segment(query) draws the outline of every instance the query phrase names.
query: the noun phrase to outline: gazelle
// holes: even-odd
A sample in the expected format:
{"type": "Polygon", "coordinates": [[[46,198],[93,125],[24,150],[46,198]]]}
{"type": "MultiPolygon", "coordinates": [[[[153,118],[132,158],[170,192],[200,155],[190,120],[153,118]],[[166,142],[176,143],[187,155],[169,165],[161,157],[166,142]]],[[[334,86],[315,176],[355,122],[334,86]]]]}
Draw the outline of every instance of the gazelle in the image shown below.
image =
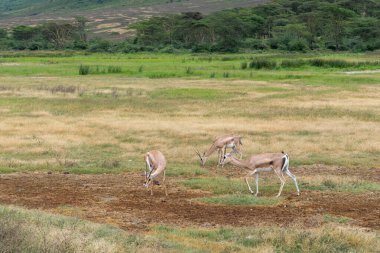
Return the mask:
{"type": "Polygon", "coordinates": [[[168,195],[166,186],[165,182],[165,178],[166,160],[164,156],[160,151],[156,150],[152,150],[152,151],[147,152],[144,157],[145,163],[146,161],[145,181],[144,185],[147,189],[148,188],[150,183],[151,185],[151,195],[153,195],[153,186],[155,183],[154,179],[161,175],[163,176],[162,183],[165,190],[165,195],[167,196],[168,195]]]}
{"type": "Polygon", "coordinates": [[[282,153],[273,153],[254,155],[249,158],[245,160],[241,160],[234,158],[230,153],[225,155],[223,159],[222,164],[231,163],[236,166],[244,168],[251,170],[245,177],[245,181],[248,186],[250,193],[254,194],[249,184],[248,179],[251,176],[256,175],[256,191],[255,196],[257,196],[259,192],[258,188],[259,178],[259,172],[269,172],[273,170],[280,180],[281,184],[277,197],[281,195],[282,190],[286,180],[284,176],[284,173],[290,177],[291,177],[294,183],[297,190],[297,195],[300,195],[300,193],[296,178],[289,170],[289,155],[282,153]]]}
{"type": "Polygon", "coordinates": [[[201,155],[199,151],[196,149],[195,151],[199,157],[201,165],[204,166],[209,156],[215,152],[217,149],[218,153],[218,165],[220,165],[224,155],[226,154],[226,150],[227,148],[231,148],[233,153],[241,154],[240,155],[240,159],[242,155],[242,154],[240,150],[237,147],[243,143],[241,141],[242,137],[238,135],[230,134],[231,135],[226,135],[216,138],[210,148],[201,155]]]}

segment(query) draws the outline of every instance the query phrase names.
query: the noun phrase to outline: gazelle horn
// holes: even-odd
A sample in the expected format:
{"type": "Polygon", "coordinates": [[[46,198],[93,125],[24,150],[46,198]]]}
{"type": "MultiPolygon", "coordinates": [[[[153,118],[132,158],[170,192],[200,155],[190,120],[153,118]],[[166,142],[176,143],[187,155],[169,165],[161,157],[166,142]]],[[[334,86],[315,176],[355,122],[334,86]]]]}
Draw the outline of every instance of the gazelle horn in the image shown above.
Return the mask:
{"type": "Polygon", "coordinates": [[[201,154],[200,153],[195,147],[194,149],[197,155],[201,158],[201,154]]]}

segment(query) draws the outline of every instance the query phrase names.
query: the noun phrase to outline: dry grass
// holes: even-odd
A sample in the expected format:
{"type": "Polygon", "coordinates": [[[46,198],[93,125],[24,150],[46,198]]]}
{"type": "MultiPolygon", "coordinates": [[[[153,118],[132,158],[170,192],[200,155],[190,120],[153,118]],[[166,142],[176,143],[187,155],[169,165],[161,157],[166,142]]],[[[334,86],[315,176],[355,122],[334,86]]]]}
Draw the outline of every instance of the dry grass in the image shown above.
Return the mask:
{"type": "MultiPolygon", "coordinates": [[[[204,228],[183,228],[169,227],[161,225],[150,228],[146,233],[138,235],[124,231],[112,226],[96,224],[78,219],[57,215],[48,214],[44,212],[26,210],[21,208],[0,206],[0,236],[1,240],[0,247],[0,252],[120,252],[253,252],[371,252],[376,252],[380,242],[378,233],[341,225],[332,227],[333,223],[318,228],[310,229],[301,229],[297,227],[284,228],[276,227],[253,227],[239,228],[223,227],[210,229],[204,228]]],[[[62,207],[62,213],[80,212],[77,208],[67,207],[62,207]]],[[[324,217],[330,221],[343,223],[343,217],[324,217]]]]}
{"type": "Polygon", "coordinates": [[[334,88],[318,87],[236,80],[227,81],[170,79],[137,79],[114,77],[68,77],[30,78],[5,76],[0,79],[6,86],[11,83],[16,89],[7,94],[7,102],[0,103],[0,110],[5,113],[0,114],[0,147],[4,153],[0,157],[0,164],[7,164],[10,158],[15,158],[19,163],[48,160],[51,153],[60,158],[77,159],[70,156],[70,150],[81,146],[112,145],[123,154],[119,159],[126,160],[138,157],[146,150],[155,148],[163,150],[169,160],[175,163],[195,162],[196,158],[193,154],[193,146],[203,151],[217,135],[233,132],[243,135],[244,154],[285,151],[290,154],[292,165],[316,164],[378,167],[380,163],[375,154],[380,152],[380,130],[379,119],[380,105],[379,101],[380,89],[373,86],[363,87],[360,91],[340,90],[334,88]],[[179,99],[167,98],[165,94],[152,98],[150,94],[163,88],[172,89],[185,88],[210,89],[225,92],[229,97],[179,99]],[[58,87],[61,91],[68,87],[80,87],[84,94],[59,92],[50,92],[58,87]]]}
{"type": "Polygon", "coordinates": [[[375,252],[379,245],[379,239],[377,233],[368,233],[355,228],[343,227],[332,227],[326,226],[316,229],[282,228],[271,227],[234,229],[230,228],[210,229],[199,229],[191,228],[181,229],[162,226],[158,226],[153,231],[153,235],[162,237],[168,240],[179,242],[184,245],[190,248],[196,249],[202,252],[300,252],[375,252]]]}

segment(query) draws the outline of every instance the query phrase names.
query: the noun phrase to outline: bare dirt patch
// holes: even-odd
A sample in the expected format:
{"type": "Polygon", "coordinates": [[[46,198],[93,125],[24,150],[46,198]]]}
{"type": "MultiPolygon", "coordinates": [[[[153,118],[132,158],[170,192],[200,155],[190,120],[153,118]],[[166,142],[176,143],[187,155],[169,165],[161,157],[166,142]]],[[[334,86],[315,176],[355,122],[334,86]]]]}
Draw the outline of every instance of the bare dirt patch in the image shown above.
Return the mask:
{"type": "Polygon", "coordinates": [[[352,224],[373,229],[380,229],[380,195],[376,193],[353,194],[347,193],[303,191],[301,196],[296,196],[292,193],[285,193],[283,202],[276,206],[234,206],[201,204],[191,200],[195,198],[207,196],[211,193],[185,189],[177,186],[174,178],[169,178],[169,196],[165,197],[163,190],[157,186],[153,197],[142,187],[143,175],[135,173],[123,174],[87,175],[32,173],[20,173],[0,176],[0,204],[10,204],[45,210],[50,212],[76,216],[98,222],[115,224],[125,229],[132,230],[141,230],[152,224],[163,223],[168,225],[213,227],[221,225],[242,226],[275,225],[286,226],[296,224],[307,227],[315,227],[320,225],[321,221],[320,217],[326,214],[349,217],[353,220],[352,224]]]}

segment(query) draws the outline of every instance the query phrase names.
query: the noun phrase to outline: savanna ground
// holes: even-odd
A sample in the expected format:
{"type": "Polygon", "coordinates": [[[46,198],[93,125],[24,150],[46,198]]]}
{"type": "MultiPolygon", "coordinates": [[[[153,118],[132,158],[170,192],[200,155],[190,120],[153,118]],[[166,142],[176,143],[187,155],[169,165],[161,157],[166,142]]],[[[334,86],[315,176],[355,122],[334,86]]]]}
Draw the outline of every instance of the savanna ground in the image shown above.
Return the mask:
{"type": "Polygon", "coordinates": [[[3,53],[0,63],[0,204],[0,251],[53,252],[128,252],[132,251],[247,252],[254,250],[260,252],[348,252],[379,252],[380,204],[380,75],[379,54],[299,55],[169,55],[149,54],[127,55],[80,55],[44,52],[36,54],[3,53]],[[244,157],[257,153],[286,151],[290,156],[290,169],[298,178],[302,196],[297,196],[289,178],[281,198],[274,198],[279,186],[278,178],[269,173],[261,175],[259,199],[249,195],[243,178],[247,172],[229,165],[216,169],[216,154],[209,160],[204,168],[200,167],[193,149],[206,150],[215,137],[227,133],[242,134],[244,157]],[[162,187],[155,187],[153,198],[143,186],[143,154],[149,149],[160,149],[168,159],[167,178],[170,196],[165,197],[162,187]],[[357,66],[319,67],[308,65],[284,67],[280,63],[285,60],[308,60],[317,59],[364,63],[357,66]],[[274,69],[241,69],[251,58],[264,57],[279,64],[274,69]],[[82,72],[88,75],[79,75],[80,64],[82,72]]]}

